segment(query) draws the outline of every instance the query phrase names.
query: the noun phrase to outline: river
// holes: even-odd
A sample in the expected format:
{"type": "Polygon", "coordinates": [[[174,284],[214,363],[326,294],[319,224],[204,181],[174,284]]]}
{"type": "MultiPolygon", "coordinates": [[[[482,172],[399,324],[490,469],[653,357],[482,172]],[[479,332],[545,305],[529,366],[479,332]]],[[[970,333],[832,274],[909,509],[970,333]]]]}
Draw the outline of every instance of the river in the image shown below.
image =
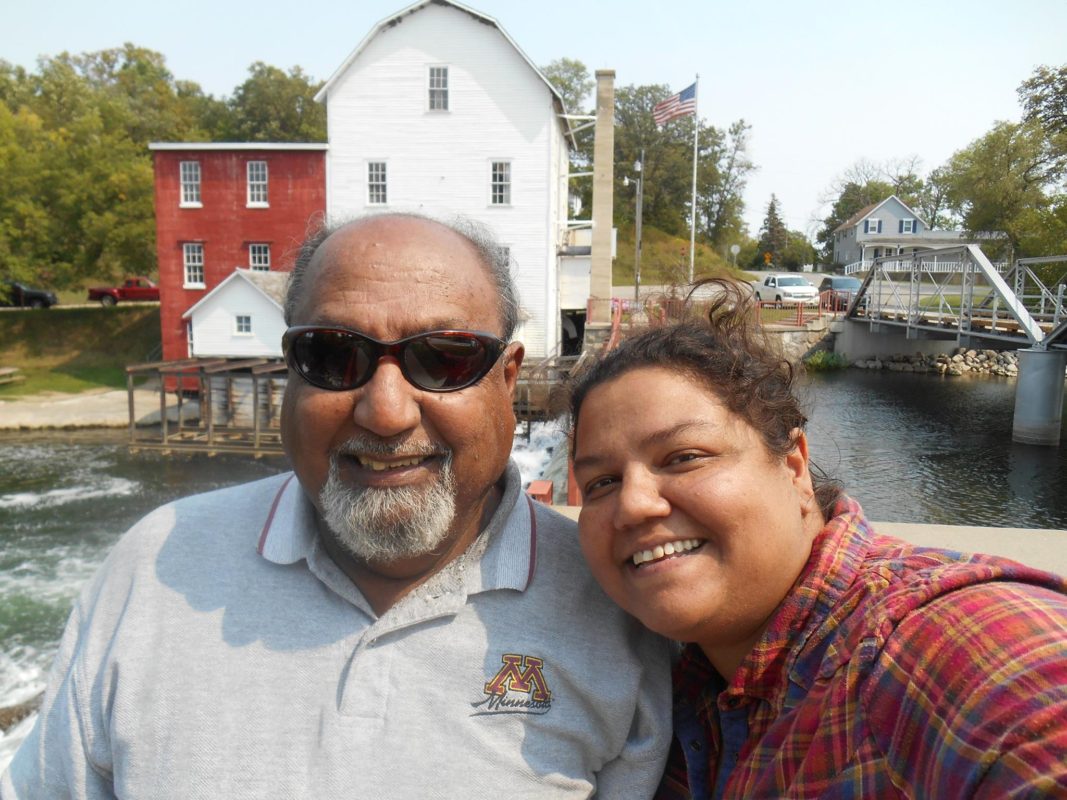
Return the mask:
{"type": "MultiPolygon", "coordinates": [[[[813,462],[840,480],[874,520],[1067,529],[1067,446],[1056,448],[1017,445],[1010,442],[1015,383],[1004,379],[921,375],[850,370],[809,377],[805,391],[810,417],[808,432],[813,462]]],[[[98,431],[0,434],[0,707],[27,700],[42,689],[70,603],[117,538],[144,513],[174,498],[262,477],[287,469],[283,459],[128,454],[123,430],[98,431]]],[[[529,444],[517,438],[517,457],[526,481],[538,476],[561,437],[558,426],[538,426],[529,444]]],[[[0,739],[0,771],[10,757],[14,738],[0,739]]]]}

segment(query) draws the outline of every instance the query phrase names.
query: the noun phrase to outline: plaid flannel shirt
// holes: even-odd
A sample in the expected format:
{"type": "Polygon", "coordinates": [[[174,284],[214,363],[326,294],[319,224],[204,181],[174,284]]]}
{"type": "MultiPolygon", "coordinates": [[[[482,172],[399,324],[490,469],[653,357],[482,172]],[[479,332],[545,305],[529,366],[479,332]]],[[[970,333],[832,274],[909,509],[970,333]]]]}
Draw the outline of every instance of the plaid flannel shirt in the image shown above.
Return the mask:
{"type": "Polygon", "coordinates": [[[687,645],[675,671],[675,738],[658,798],[961,798],[1067,798],[1067,580],[1001,558],[918,547],[872,532],[858,504],[845,498],[814,543],[811,556],[793,590],[779,608],[762,638],[727,685],[696,645],[687,645]]]}

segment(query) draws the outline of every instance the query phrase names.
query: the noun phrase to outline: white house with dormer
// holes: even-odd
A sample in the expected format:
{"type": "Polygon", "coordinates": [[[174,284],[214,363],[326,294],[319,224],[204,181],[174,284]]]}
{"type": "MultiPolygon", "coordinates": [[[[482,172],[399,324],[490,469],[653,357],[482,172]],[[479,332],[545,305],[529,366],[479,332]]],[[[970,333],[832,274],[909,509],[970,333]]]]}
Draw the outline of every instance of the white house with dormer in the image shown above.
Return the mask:
{"type": "Polygon", "coordinates": [[[559,346],[563,309],[560,298],[560,254],[567,228],[568,160],[571,135],[560,96],[526,54],[493,18],[451,0],[422,0],[376,24],[328,80],[315,98],[327,107],[328,130],[326,211],[333,222],[370,212],[415,210],[432,215],[461,213],[490,225],[508,251],[524,315],[518,334],[532,357],[552,354],[559,346]]]}
{"type": "Polygon", "coordinates": [[[834,262],[847,267],[862,268],[875,258],[896,255],[909,255],[916,252],[965,244],[965,232],[958,230],[934,230],[895,194],[881,201],[863,208],[835,229],[833,241],[834,262]]]}

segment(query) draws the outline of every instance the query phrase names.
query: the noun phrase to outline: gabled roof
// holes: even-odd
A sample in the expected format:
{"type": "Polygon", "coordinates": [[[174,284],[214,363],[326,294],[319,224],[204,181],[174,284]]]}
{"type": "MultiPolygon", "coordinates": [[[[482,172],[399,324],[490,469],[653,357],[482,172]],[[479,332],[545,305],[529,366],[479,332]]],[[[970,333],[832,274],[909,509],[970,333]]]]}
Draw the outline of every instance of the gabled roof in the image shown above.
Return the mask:
{"type": "Polygon", "coordinates": [[[235,271],[181,315],[183,319],[190,318],[194,312],[223,290],[227,285],[236,280],[243,280],[255,288],[276,306],[280,312],[283,311],[285,295],[290,276],[288,272],[268,272],[237,268],[235,271]]]}
{"type": "MultiPolygon", "coordinates": [[[[384,30],[402,22],[404,18],[421,10],[430,5],[448,6],[467,14],[477,21],[495,28],[514,49],[547,87],[560,114],[567,114],[561,95],[547,78],[498,22],[496,19],[454,0],[419,0],[396,13],[379,21],[362,40],[324,84],[314,98],[317,102],[325,102],[330,90],[373,39],[384,30]]],[[[564,126],[566,137],[574,143],[569,120],[560,119],[560,123],[564,126]]]]}
{"type": "Polygon", "coordinates": [[[912,209],[898,197],[894,194],[886,198],[881,201],[867,206],[854,214],[834,230],[834,233],[857,225],[883,205],[894,199],[926,227],[930,226],[912,209]]]}

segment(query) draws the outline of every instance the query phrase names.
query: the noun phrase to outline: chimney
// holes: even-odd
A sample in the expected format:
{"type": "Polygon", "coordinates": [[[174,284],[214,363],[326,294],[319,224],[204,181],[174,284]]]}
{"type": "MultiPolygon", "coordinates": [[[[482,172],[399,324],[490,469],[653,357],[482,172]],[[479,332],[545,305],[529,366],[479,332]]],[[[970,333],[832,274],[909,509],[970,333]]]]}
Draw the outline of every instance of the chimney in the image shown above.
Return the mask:
{"type": "MultiPolygon", "coordinates": [[[[597,70],[595,74],[596,80],[596,114],[593,170],[592,235],[590,297],[606,300],[612,296],[612,257],[614,132],[614,70],[597,70]]],[[[592,315],[586,322],[609,322],[610,312],[607,302],[593,304],[591,309],[592,315]]]]}

